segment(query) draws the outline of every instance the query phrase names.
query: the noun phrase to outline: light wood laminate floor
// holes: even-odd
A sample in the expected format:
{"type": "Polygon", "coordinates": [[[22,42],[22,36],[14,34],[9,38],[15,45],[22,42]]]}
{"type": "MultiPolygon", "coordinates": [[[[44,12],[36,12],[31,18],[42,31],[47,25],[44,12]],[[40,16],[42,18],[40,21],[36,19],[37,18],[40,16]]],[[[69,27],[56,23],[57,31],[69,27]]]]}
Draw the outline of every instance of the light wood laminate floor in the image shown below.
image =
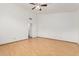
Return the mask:
{"type": "Polygon", "coordinates": [[[14,56],[53,56],[53,55],[55,56],[60,55],[58,56],[62,55],[69,56],[69,55],[74,56],[78,56],[79,54],[79,45],[77,44],[68,42],[57,40],[52,39],[51,41],[51,39],[43,38],[32,38],[32,39],[20,41],[8,44],[2,45],[0,47],[0,55],[5,56],[9,56],[7,55],[11,56],[9,55],[14,56]]]}

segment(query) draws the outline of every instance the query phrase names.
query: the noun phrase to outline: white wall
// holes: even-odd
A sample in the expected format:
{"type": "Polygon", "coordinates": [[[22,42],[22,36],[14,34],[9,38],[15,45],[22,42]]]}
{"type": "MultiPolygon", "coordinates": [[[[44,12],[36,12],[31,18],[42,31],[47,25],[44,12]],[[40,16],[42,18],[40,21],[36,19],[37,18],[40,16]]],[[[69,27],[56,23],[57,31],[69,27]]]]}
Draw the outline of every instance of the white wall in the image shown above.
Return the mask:
{"type": "Polygon", "coordinates": [[[35,25],[36,27],[35,23],[36,22],[35,19],[34,13],[33,15],[32,12],[29,10],[28,10],[24,7],[19,4],[0,4],[0,44],[9,43],[9,42],[18,41],[19,40],[26,39],[28,34],[28,18],[31,17],[33,18],[33,24],[34,22],[33,27],[33,32],[34,30],[33,36],[37,35],[35,33],[35,25]]]}
{"type": "Polygon", "coordinates": [[[78,35],[77,34],[78,42],[79,44],[79,10],[75,13],[74,17],[75,15],[75,25],[76,31],[78,35]]]}
{"type": "MultiPolygon", "coordinates": [[[[78,33],[79,34],[77,30],[76,23],[76,13],[74,12],[65,12],[61,13],[56,13],[52,14],[54,13],[48,14],[42,14],[38,15],[38,20],[39,18],[38,23],[39,21],[39,25],[38,28],[39,26],[38,31],[38,36],[43,37],[52,38],[62,40],[74,42],[79,42],[79,38],[78,35],[79,37],[78,33]]],[[[78,16],[78,15],[77,14],[77,16],[78,16]]],[[[78,20],[78,19],[77,18],[77,20],[78,20]]]]}
{"type": "Polygon", "coordinates": [[[33,22],[32,33],[33,37],[36,37],[38,33],[38,36],[43,37],[58,39],[68,41],[75,42],[79,42],[79,11],[77,12],[66,12],[62,13],[46,14],[40,14],[36,16],[36,15],[32,13],[32,11],[27,9],[27,8],[24,7],[19,4],[0,4],[0,44],[3,44],[11,42],[20,40],[25,39],[27,38],[28,32],[28,18],[31,17],[33,18],[33,22]]]}

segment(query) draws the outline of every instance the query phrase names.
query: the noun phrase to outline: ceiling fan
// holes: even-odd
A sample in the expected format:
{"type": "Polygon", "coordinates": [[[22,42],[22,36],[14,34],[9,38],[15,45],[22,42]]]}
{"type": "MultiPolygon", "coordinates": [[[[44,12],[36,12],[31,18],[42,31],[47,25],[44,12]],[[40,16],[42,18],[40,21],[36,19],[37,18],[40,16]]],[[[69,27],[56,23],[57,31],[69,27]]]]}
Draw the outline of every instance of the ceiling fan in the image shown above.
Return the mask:
{"type": "Polygon", "coordinates": [[[42,8],[40,7],[47,7],[47,4],[37,3],[31,3],[30,4],[35,6],[33,7],[32,10],[37,9],[40,11],[42,11],[42,8]]]}

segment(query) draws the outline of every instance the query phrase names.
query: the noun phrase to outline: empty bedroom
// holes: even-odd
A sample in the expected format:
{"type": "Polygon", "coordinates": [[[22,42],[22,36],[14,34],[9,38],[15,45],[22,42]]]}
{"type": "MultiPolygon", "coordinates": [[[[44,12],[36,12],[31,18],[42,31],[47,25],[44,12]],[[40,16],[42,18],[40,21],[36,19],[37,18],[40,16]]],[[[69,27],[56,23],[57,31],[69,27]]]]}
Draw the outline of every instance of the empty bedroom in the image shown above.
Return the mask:
{"type": "Polygon", "coordinates": [[[0,56],[79,56],[79,3],[0,3],[0,56]]]}

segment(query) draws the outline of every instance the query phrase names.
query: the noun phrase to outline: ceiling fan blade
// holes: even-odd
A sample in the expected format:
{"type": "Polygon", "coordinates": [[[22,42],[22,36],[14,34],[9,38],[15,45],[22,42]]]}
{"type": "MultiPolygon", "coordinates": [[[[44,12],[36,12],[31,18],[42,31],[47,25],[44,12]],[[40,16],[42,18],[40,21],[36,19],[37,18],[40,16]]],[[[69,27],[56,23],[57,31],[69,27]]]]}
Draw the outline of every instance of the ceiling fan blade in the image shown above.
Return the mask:
{"type": "Polygon", "coordinates": [[[40,6],[47,6],[47,4],[43,4],[40,6]]]}
{"type": "Polygon", "coordinates": [[[29,4],[36,5],[35,3],[31,3],[29,4]]]}
{"type": "Polygon", "coordinates": [[[33,7],[32,10],[33,10],[37,7],[33,7]]]}

